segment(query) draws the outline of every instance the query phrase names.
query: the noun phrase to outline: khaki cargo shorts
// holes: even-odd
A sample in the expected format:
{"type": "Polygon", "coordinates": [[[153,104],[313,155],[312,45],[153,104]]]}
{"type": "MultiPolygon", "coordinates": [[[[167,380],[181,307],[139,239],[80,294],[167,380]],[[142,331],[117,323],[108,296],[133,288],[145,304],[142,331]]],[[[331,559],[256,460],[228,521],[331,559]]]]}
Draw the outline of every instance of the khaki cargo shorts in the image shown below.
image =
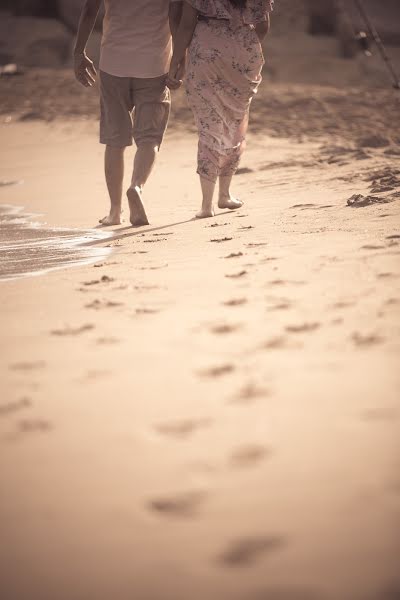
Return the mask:
{"type": "Polygon", "coordinates": [[[151,143],[160,147],[168,122],[171,103],[169,90],[166,86],[166,75],[154,78],[141,78],[119,77],[100,71],[100,106],[101,110],[100,125],[100,143],[118,147],[132,146],[132,137],[136,144],[151,143]]]}

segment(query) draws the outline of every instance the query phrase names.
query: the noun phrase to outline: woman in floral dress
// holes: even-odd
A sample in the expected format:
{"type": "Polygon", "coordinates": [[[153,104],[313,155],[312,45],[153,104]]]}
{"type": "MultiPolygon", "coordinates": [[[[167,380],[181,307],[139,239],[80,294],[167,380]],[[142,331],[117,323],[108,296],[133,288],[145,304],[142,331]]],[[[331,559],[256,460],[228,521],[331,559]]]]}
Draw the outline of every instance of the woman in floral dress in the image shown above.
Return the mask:
{"type": "Polygon", "coordinates": [[[264,62],[261,42],[269,30],[269,14],[272,10],[274,0],[185,0],[180,26],[177,35],[169,75],[170,88],[176,87],[184,73],[186,52],[189,47],[185,80],[187,98],[194,114],[199,136],[197,172],[200,176],[203,197],[201,210],[196,216],[201,218],[214,216],[213,197],[217,179],[219,183],[219,208],[237,209],[243,203],[233,198],[230,191],[231,180],[238,166],[244,148],[251,101],[261,81],[261,72],[264,62]]]}

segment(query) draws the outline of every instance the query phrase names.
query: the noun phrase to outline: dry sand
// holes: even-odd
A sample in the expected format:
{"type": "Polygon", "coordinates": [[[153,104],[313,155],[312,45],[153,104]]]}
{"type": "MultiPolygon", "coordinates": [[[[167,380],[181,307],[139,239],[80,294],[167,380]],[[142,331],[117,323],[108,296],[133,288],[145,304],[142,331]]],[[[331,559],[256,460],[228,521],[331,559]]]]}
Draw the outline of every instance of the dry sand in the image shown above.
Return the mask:
{"type": "MultiPolygon", "coordinates": [[[[399,555],[400,465],[399,461],[400,199],[399,132],[394,121],[399,107],[396,92],[281,85],[265,88],[254,106],[252,132],[235,189],[245,204],[241,210],[204,221],[191,220],[200,200],[194,167],[196,144],[181,97],[175,104],[175,117],[146,195],[151,225],[136,231],[126,223],[114,228],[113,255],[103,263],[53,272],[45,276],[1,283],[0,517],[1,599],[14,600],[397,600],[400,596],[399,555]],[[354,193],[375,198],[346,205],[354,193]]],[[[57,119],[51,123],[33,122],[39,103],[32,94],[27,110],[20,94],[10,99],[11,120],[3,116],[0,179],[24,179],[24,184],[0,189],[0,202],[26,207],[51,225],[88,228],[104,215],[107,203],[102,174],[102,150],[96,142],[96,122],[62,116],[61,99],[57,119]]],[[[37,89],[48,88],[37,73],[37,89]]],[[[80,116],[91,115],[88,103],[80,116]]]]}

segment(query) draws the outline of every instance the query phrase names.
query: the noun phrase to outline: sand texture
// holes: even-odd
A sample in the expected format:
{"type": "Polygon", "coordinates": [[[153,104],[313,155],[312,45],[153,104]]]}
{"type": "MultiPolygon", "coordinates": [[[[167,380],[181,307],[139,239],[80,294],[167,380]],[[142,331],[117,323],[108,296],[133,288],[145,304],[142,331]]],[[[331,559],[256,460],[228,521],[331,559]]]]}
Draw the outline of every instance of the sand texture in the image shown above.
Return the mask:
{"type": "MultiPolygon", "coordinates": [[[[104,261],[19,280],[0,282],[1,303],[0,484],[0,598],[9,600],[396,600],[400,597],[399,555],[400,440],[400,134],[398,126],[399,95],[390,90],[278,84],[265,85],[254,104],[248,149],[235,180],[235,191],[245,204],[238,212],[220,211],[214,219],[194,221],[200,192],[195,172],[196,138],[182,93],[177,95],[171,126],[145,197],[150,226],[131,229],[125,204],[123,225],[111,228],[112,240],[94,240],[92,244],[114,250],[104,261]]],[[[20,80],[2,82],[3,105],[0,129],[0,204],[19,205],[50,226],[87,229],[106,213],[107,200],[102,171],[102,150],[97,143],[96,97],[74,105],[75,89],[68,75],[33,71],[20,80]]]]}

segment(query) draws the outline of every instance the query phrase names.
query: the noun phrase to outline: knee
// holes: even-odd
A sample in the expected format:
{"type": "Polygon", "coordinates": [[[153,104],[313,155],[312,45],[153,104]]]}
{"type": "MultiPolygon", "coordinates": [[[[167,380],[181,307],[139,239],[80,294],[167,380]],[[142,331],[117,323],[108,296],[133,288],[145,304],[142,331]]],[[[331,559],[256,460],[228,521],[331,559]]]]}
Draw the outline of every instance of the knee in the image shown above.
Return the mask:
{"type": "Polygon", "coordinates": [[[114,146],[106,145],[105,154],[106,158],[111,159],[119,159],[123,157],[125,152],[126,146],[114,146]]]}
{"type": "Polygon", "coordinates": [[[143,153],[152,154],[157,154],[159,151],[160,145],[154,142],[139,142],[137,145],[137,150],[143,153]]]}

